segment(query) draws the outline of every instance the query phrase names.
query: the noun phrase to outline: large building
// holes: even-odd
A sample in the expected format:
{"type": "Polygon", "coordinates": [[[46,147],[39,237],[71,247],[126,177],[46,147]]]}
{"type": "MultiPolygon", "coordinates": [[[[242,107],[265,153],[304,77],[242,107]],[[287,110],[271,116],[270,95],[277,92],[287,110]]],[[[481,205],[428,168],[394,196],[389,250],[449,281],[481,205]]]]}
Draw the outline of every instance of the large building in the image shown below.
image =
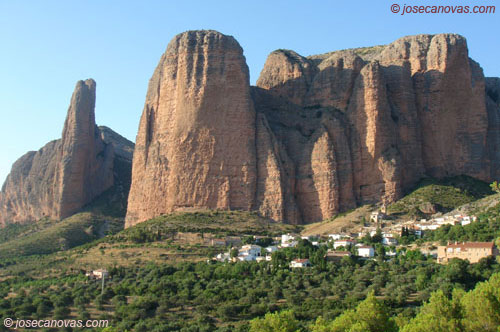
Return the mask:
{"type": "Polygon", "coordinates": [[[449,244],[446,246],[438,246],[438,263],[446,263],[453,258],[457,258],[467,260],[471,263],[477,263],[481,259],[490,256],[499,256],[499,249],[495,246],[494,242],[463,242],[461,243],[449,244]]]}

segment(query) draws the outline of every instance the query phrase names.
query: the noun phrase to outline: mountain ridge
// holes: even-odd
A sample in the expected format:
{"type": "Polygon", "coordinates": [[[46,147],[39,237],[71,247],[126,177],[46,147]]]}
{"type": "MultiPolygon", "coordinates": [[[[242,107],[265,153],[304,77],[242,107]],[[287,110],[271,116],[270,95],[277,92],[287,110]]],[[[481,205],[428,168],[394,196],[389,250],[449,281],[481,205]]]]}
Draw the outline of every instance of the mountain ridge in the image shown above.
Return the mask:
{"type": "Polygon", "coordinates": [[[498,91],[497,80],[484,78],[481,67],[469,57],[466,39],[458,34],[419,35],[403,37],[388,45],[331,52],[321,55],[304,57],[291,50],[276,50],[269,55],[255,87],[249,85],[248,70],[241,48],[233,38],[214,31],[203,30],[180,33],[169,44],[151,80],[138,136],[138,148],[135,155],[126,225],[130,226],[155,216],[192,208],[212,208],[254,210],[274,220],[295,224],[316,222],[366,203],[391,204],[422,178],[466,175],[490,182],[499,176],[498,162],[500,154],[495,145],[500,123],[498,102],[494,97],[498,91]],[[246,106],[229,111],[226,102],[239,100],[235,95],[242,96],[246,106]],[[247,207],[234,197],[244,192],[247,207]],[[224,122],[236,116],[242,123],[224,122]],[[203,132],[203,143],[197,141],[197,132],[203,132]],[[236,156],[247,163],[234,162],[236,156]],[[215,145],[226,152],[212,150],[215,145]],[[224,171],[228,164],[236,169],[224,171]],[[244,169],[244,177],[235,175],[244,169]],[[233,144],[242,147],[234,152],[233,144]],[[225,90],[226,85],[232,85],[232,90],[225,90]],[[179,139],[182,144],[171,144],[179,139]]]}

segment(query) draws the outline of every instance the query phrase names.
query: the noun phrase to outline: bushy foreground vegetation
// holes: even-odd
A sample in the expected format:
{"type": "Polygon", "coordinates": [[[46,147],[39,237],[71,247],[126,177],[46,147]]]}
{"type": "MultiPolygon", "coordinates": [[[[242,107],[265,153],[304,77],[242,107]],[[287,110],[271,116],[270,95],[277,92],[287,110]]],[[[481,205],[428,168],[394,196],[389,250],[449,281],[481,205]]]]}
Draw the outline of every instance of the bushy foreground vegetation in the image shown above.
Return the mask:
{"type": "Polygon", "coordinates": [[[250,332],[297,332],[301,331],[322,332],[353,332],[357,331],[370,332],[448,332],[452,331],[457,332],[496,332],[500,326],[500,274],[497,273],[491,277],[489,281],[478,284],[474,290],[466,292],[458,288],[454,290],[451,298],[445,295],[443,291],[439,290],[433,293],[430,298],[419,310],[416,316],[410,319],[401,315],[390,317],[390,309],[383,301],[376,298],[373,292],[353,309],[347,310],[339,316],[333,320],[326,320],[320,317],[313,323],[303,328],[292,311],[283,311],[276,313],[269,313],[263,318],[256,318],[250,322],[250,332]]]}
{"type": "MultiPolygon", "coordinates": [[[[112,269],[103,294],[100,291],[100,282],[86,280],[82,272],[64,274],[59,278],[37,280],[21,276],[5,280],[0,285],[0,311],[3,317],[36,318],[88,317],[111,320],[113,328],[108,331],[250,331],[289,331],[289,329],[259,330],[254,326],[265,326],[265,320],[278,316],[293,317],[295,331],[368,331],[358,314],[373,307],[381,310],[374,319],[387,319],[383,326],[394,328],[418,318],[418,306],[433,297],[432,293],[437,291],[448,300],[454,293],[468,291],[500,271],[500,266],[492,257],[472,266],[465,261],[454,260],[447,265],[439,265],[417,251],[409,251],[391,260],[379,259],[366,261],[345,257],[341,262],[317,264],[314,268],[292,270],[285,264],[279,264],[281,257],[273,257],[273,262],[205,263],[181,263],[174,266],[153,264],[140,267],[116,267],[112,269]],[[353,326],[348,329],[337,329],[337,324],[353,326]]],[[[303,240],[298,247],[285,250],[285,256],[309,258],[314,261],[320,259],[321,248],[317,249],[303,240]]]]}
{"type": "MultiPolygon", "coordinates": [[[[256,235],[273,236],[284,233],[300,231],[295,226],[272,223],[251,212],[206,211],[162,216],[99,240],[103,235],[116,233],[121,227],[118,219],[110,219],[98,213],[79,214],[55,225],[49,221],[30,226],[9,226],[0,232],[0,267],[4,271],[0,285],[0,312],[2,317],[48,319],[109,319],[111,326],[103,331],[112,332],[122,331],[243,332],[292,331],[296,332],[385,331],[417,332],[424,331],[496,331],[500,323],[500,263],[491,257],[474,264],[455,259],[446,265],[440,265],[419,251],[400,248],[396,257],[386,257],[382,246],[372,237],[363,238],[364,243],[376,244],[376,258],[368,261],[347,256],[336,262],[325,261],[326,247],[317,248],[303,239],[296,248],[286,248],[274,253],[270,262],[249,262],[227,263],[183,261],[178,263],[141,260],[133,253],[160,250],[165,255],[173,255],[172,247],[178,247],[185,255],[187,248],[201,252],[200,245],[172,243],[172,236],[179,232],[191,232],[214,236],[239,235],[256,235]],[[110,275],[101,293],[101,281],[88,279],[77,260],[91,253],[99,260],[113,253],[131,261],[128,265],[109,264],[110,275]],[[309,258],[313,268],[290,269],[289,261],[296,258],[309,258]],[[31,273],[26,273],[25,265],[32,265],[31,273]],[[84,243],[85,245],[66,251],[61,251],[84,243]],[[125,252],[112,252],[119,247],[125,252]]],[[[500,204],[485,211],[477,211],[479,222],[464,226],[444,226],[435,231],[427,232],[423,239],[400,239],[405,243],[417,241],[490,241],[500,237],[500,204]]],[[[476,182],[453,192],[446,198],[449,189],[422,186],[427,192],[424,201],[410,200],[411,206],[418,208],[426,200],[445,208],[453,208],[445,202],[457,193],[474,199],[483,195],[488,190],[476,182]]],[[[468,178],[459,180],[466,184],[468,178]]]]}

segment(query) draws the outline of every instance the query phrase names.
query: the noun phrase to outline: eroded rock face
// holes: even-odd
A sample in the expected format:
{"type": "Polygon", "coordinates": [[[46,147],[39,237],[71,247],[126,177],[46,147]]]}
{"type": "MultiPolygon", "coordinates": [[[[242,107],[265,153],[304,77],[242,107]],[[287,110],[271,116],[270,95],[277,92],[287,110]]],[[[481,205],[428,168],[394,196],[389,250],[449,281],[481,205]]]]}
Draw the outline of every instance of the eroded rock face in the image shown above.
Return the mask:
{"type": "MultiPolygon", "coordinates": [[[[29,152],[14,163],[12,170],[2,188],[0,195],[0,223],[36,221],[44,217],[55,219],[61,219],[77,212],[83,207],[114,184],[114,178],[115,142],[117,137],[121,137],[108,128],[102,131],[96,126],[94,113],[96,85],[93,79],[79,81],[76,86],[70,104],[61,139],[49,143],[37,152],[29,152]]],[[[116,150],[121,159],[127,160],[127,153],[125,147],[130,148],[134,144],[121,141],[121,145],[116,145],[116,150]]],[[[131,164],[131,152],[129,152],[127,163],[131,164]]]]}
{"type": "Polygon", "coordinates": [[[249,88],[248,71],[241,49],[234,39],[213,31],[191,31],[179,35],[170,43],[151,80],[137,139],[137,148],[134,156],[133,181],[127,217],[127,226],[164,213],[191,208],[213,208],[255,210],[272,219],[292,223],[305,223],[323,220],[363,203],[393,202],[424,176],[443,177],[464,174],[488,181],[499,175],[500,155],[498,148],[500,140],[499,80],[485,79],[479,65],[469,58],[465,38],[452,34],[410,36],[400,39],[389,45],[341,51],[306,57],[289,50],[278,50],[270,54],[255,87],[249,88]]]}
{"type": "Polygon", "coordinates": [[[88,203],[95,197],[113,185],[113,145],[104,145],[95,122],[95,82],[91,80],[78,82],[73,94],[62,134],[61,145],[56,164],[55,185],[57,185],[56,196],[55,216],[59,219],[64,218],[76,212],[84,205],[88,203]]]}
{"type": "MultiPolygon", "coordinates": [[[[500,127],[497,94],[499,82],[489,78],[485,96],[485,80],[480,66],[469,58],[465,38],[452,34],[410,36],[400,39],[390,45],[334,52],[305,58],[289,51],[275,51],[269,57],[256,85],[293,104],[307,114],[332,112],[342,125],[335,130],[330,130],[330,136],[342,134],[348,143],[348,148],[342,147],[342,155],[350,155],[342,172],[337,172],[339,187],[345,194],[340,196],[340,209],[356,204],[382,201],[388,203],[397,199],[423,176],[442,177],[464,174],[488,181],[498,176],[499,154],[497,150],[500,127]]],[[[274,119],[280,111],[269,109],[265,103],[256,102],[256,110],[274,119]]],[[[294,134],[276,135],[284,142],[313,138],[302,131],[300,139],[294,134]]],[[[291,157],[305,153],[302,145],[286,150],[291,157]]],[[[289,128],[281,118],[272,130],[283,132],[283,124],[289,128]]],[[[304,116],[301,126],[314,122],[311,116],[304,116]]],[[[333,151],[340,149],[338,143],[331,146],[333,151]]],[[[298,202],[303,193],[295,191],[298,202]]],[[[315,190],[311,195],[322,196],[315,190]]],[[[303,221],[311,221],[305,216],[303,221]]]]}
{"type": "Polygon", "coordinates": [[[132,184],[126,221],[127,226],[161,214],[188,208],[238,209],[250,210],[254,205],[256,182],[255,113],[250,93],[248,68],[241,48],[234,38],[212,31],[190,31],[177,36],[170,42],[151,79],[137,137],[133,166],[132,184]]]}

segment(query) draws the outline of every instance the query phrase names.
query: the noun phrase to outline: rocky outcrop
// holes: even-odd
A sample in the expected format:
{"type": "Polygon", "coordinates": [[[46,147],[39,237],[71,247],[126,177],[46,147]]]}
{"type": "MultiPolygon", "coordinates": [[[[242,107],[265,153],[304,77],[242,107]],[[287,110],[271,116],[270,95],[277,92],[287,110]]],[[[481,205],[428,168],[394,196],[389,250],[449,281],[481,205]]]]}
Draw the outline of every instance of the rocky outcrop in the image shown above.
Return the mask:
{"type": "Polygon", "coordinates": [[[42,218],[61,219],[67,217],[76,212],[115,184],[115,161],[118,157],[124,162],[130,165],[132,144],[108,128],[101,129],[96,126],[94,113],[96,85],[94,81],[90,79],[85,81],[79,81],[72,96],[61,139],[49,143],[37,152],[29,152],[14,163],[13,167],[2,188],[0,195],[0,223],[35,221],[42,218]]]}
{"type": "Polygon", "coordinates": [[[255,113],[250,93],[248,68],[241,48],[234,38],[212,31],[190,31],[177,36],[170,42],[150,81],[143,113],[141,118],[134,156],[132,182],[126,221],[127,226],[161,214],[188,208],[238,209],[250,210],[254,205],[256,185],[255,113]]]}
{"type": "Polygon", "coordinates": [[[500,150],[499,80],[485,79],[479,65],[469,58],[465,38],[452,34],[410,36],[402,38],[389,45],[347,50],[306,57],[289,50],[278,50],[270,54],[255,87],[249,87],[247,69],[241,48],[233,38],[213,31],[191,31],[179,35],[170,43],[151,80],[137,138],[137,147],[134,157],[132,186],[127,217],[127,226],[161,214],[184,209],[214,208],[255,210],[272,219],[292,223],[305,223],[319,221],[363,203],[392,203],[424,176],[444,177],[464,174],[488,181],[499,176],[500,150]]]}
{"type": "MultiPolygon", "coordinates": [[[[452,34],[424,35],[405,37],[389,45],[335,52],[305,58],[289,51],[276,51],[269,56],[257,85],[272,94],[288,101],[305,111],[316,112],[334,111],[345,125],[335,132],[344,135],[349,143],[349,151],[352,168],[347,167],[338,180],[353,178],[339,187],[345,190],[346,184],[353,192],[355,197],[347,200],[351,205],[353,198],[356,204],[383,201],[387,203],[397,199],[423,176],[442,177],[464,174],[488,181],[498,176],[498,154],[494,140],[498,138],[498,117],[493,100],[489,96],[485,104],[485,81],[480,66],[469,58],[465,38],[452,34]]],[[[269,116],[274,112],[265,105],[257,102],[255,108],[269,116]]],[[[491,79],[489,94],[495,96],[495,80],[491,79]]],[[[293,148],[289,155],[301,154],[304,150],[293,148]]],[[[281,130],[279,120],[273,130],[281,130]]],[[[284,141],[291,139],[285,135],[284,141]]],[[[334,151],[339,147],[333,144],[334,151]]],[[[303,122],[312,120],[304,118],[303,122]]]]}

